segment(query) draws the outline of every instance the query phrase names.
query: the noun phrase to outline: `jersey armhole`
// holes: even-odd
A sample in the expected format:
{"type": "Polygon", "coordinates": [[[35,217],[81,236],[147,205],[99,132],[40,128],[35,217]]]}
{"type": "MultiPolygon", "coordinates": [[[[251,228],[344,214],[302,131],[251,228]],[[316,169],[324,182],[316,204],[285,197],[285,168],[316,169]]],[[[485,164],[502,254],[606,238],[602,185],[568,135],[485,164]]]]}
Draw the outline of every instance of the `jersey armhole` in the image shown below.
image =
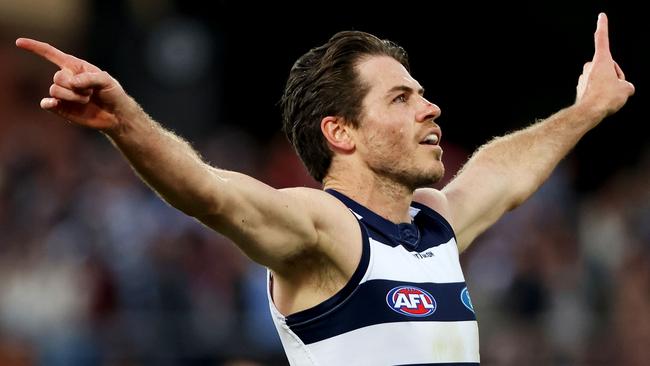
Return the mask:
{"type": "Polygon", "coordinates": [[[334,295],[328,299],[312,307],[289,315],[285,317],[287,325],[294,326],[306,324],[328,314],[333,311],[339,306],[349,299],[355,291],[367,272],[370,260],[370,249],[369,236],[364,224],[357,218],[362,238],[362,254],[358,265],[351,277],[344,287],[334,295]]]}

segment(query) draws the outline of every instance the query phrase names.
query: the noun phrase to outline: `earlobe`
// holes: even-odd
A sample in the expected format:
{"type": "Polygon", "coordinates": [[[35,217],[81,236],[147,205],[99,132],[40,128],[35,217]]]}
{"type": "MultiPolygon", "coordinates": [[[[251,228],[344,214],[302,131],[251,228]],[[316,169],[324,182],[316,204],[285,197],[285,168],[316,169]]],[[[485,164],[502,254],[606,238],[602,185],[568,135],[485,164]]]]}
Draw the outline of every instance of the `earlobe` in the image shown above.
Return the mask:
{"type": "Polygon", "coordinates": [[[350,126],[342,117],[328,116],[321,120],[321,130],[329,145],[334,149],[343,152],[351,152],[355,146],[352,136],[349,130],[350,126]]]}

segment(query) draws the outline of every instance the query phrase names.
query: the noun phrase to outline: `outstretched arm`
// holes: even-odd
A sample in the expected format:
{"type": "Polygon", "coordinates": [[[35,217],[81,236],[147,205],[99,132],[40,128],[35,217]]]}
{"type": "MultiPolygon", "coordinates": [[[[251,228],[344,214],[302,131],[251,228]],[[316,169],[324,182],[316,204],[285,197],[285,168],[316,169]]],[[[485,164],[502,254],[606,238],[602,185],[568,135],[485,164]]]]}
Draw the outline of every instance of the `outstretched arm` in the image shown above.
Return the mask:
{"type": "Polygon", "coordinates": [[[456,232],[460,251],[465,250],[476,237],[494,223],[506,212],[518,206],[533,194],[550,175],[552,171],[566,154],[571,150],[583,135],[596,126],[607,116],[619,110],[634,92],[634,86],[625,80],[624,74],[612,57],[609,47],[607,16],[601,13],[598,18],[597,28],[595,32],[595,51],[592,61],[586,64],[578,82],[576,100],[574,104],[522,130],[494,139],[477,150],[453,180],[440,192],[429,190],[418,191],[415,198],[439,209],[450,221],[456,232]]]}
{"type": "Polygon", "coordinates": [[[108,73],[85,61],[64,53],[48,44],[28,39],[18,39],[15,44],[46,59],[61,68],[54,76],[49,96],[41,101],[42,108],[76,124],[102,131],[124,155],[142,179],[170,204],[230,237],[253,259],[281,273],[292,257],[313,247],[323,238],[319,231],[328,225],[318,221],[329,208],[313,204],[311,194],[301,190],[278,191],[244,174],[217,169],[205,163],[187,142],[154,122],[108,73]]]}

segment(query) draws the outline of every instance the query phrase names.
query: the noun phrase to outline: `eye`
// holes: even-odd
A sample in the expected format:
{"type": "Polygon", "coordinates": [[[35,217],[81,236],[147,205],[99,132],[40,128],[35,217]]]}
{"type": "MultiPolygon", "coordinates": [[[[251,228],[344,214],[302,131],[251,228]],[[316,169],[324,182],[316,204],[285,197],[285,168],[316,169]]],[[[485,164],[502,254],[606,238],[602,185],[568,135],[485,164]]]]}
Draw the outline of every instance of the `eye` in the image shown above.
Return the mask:
{"type": "Polygon", "coordinates": [[[408,98],[406,94],[403,93],[394,98],[392,102],[395,103],[406,103],[408,98]]]}

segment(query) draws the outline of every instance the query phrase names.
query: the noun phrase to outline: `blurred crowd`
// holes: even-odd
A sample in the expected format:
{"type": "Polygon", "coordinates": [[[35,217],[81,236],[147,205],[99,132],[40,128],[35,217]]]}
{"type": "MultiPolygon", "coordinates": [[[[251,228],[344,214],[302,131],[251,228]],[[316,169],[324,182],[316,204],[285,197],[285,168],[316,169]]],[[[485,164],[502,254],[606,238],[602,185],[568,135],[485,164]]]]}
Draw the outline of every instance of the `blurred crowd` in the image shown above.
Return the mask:
{"type": "MultiPolygon", "coordinates": [[[[287,363],[269,314],[265,284],[266,270],[248,259],[226,239],[166,205],[140,181],[120,155],[101,134],[72,126],[38,109],[38,102],[47,90],[53,69],[35,61],[31,64],[13,48],[13,35],[0,30],[0,220],[0,366],[63,365],[283,365],[287,363]]],[[[479,322],[483,365],[650,365],[650,146],[643,157],[604,178],[598,189],[586,193],[574,189],[575,159],[568,157],[541,189],[520,208],[508,214],[475,242],[461,258],[479,322]]],[[[206,134],[187,128],[196,149],[213,165],[247,173],[275,187],[316,186],[280,133],[262,141],[234,124],[214,124],[206,134]]],[[[444,146],[449,179],[471,152],[453,144],[454,136],[447,136],[444,146]]],[[[165,114],[167,101],[149,93],[146,97],[161,123],[180,123],[177,116],[165,114]]]]}
{"type": "MultiPolygon", "coordinates": [[[[244,357],[270,362],[282,354],[281,346],[269,317],[265,289],[265,270],[249,261],[230,242],[168,206],[142,184],[109,142],[96,133],[71,126],[38,109],[39,90],[32,89],[33,75],[20,75],[5,60],[0,67],[0,79],[12,92],[0,98],[0,294],[0,365],[217,365],[226,360],[244,357]]],[[[233,127],[196,142],[196,147],[207,160],[218,166],[249,173],[273,185],[310,184],[292,151],[280,140],[262,148],[233,127]]]]}

